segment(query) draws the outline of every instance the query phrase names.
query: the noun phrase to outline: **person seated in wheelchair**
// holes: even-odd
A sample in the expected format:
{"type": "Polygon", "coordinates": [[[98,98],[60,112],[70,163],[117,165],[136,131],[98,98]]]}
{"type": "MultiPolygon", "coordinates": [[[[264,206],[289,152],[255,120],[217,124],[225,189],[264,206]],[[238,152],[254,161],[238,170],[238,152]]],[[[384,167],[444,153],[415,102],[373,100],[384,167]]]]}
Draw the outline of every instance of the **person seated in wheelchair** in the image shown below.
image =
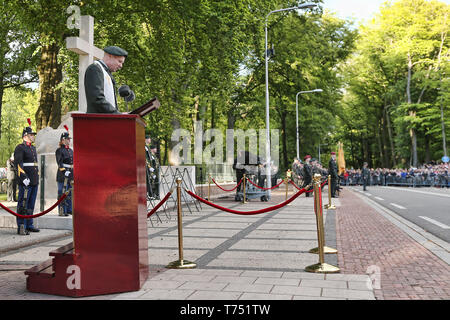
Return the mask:
{"type": "MultiPolygon", "coordinates": [[[[236,172],[236,184],[243,178],[244,174],[247,176],[252,175],[258,175],[258,170],[257,166],[262,163],[261,158],[247,151],[239,150],[236,158],[234,159],[233,168],[236,172]]],[[[236,201],[239,201],[239,193],[241,192],[243,183],[245,183],[245,180],[236,188],[236,198],[235,196],[236,201]]]]}

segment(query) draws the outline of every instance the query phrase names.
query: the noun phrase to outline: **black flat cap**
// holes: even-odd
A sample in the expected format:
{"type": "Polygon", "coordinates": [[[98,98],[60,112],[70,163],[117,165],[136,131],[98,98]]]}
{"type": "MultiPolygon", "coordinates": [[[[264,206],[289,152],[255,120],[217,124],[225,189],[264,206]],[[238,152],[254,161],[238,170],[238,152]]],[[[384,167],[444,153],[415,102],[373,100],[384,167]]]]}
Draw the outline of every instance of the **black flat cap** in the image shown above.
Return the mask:
{"type": "Polygon", "coordinates": [[[128,56],[128,52],[121,48],[116,46],[109,46],[105,48],[104,47],[104,51],[112,55],[117,56],[123,56],[127,57],[128,56]]]}

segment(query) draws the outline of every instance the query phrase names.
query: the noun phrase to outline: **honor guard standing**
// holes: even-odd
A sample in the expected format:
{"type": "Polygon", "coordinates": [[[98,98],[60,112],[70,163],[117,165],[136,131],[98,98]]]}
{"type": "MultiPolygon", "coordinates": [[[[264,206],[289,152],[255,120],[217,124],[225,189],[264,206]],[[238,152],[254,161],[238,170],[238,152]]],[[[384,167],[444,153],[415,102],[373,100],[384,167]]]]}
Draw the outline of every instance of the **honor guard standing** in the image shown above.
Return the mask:
{"type": "Polygon", "coordinates": [[[110,46],[103,49],[105,50],[104,58],[91,64],[86,70],[84,80],[87,105],[87,113],[101,113],[116,114],[120,113],[118,110],[116,94],[116,84],[112,73],[117,71],[122,68],[124,62],[128,54],[125,50],[116,46],[110,46]]]}
{"type": "Polygon", "coordinates": [[[363,191],[367,191],[366,187],[369,182],[370,176],[370,170],[368,168],[368,163],[366,162],[363,163],[363,168],[361,173],[361,177],[363,181],[363,191]]]}
{"type": "Polygon", "coordinates": [[[151,198],[155,197],[153,195],[153,191],[151,185],[151,170],[150,172],[151,165],[151,153],[150,149],[151,141],[151,137],[147,135],[145,138],[145,145],[146,165],[146,177],[147,193],[147,197],[151,199],[151,198]]]}
{"type": "MultiPolygon", "coordinates": [[[[22,215],[32,215],[33,213],[38,189],[39,177],[36,148],[33,145],[36,133],[31,129],[31,121],[29,118],[28,121],[29,127],[24,128],[22,136],[23,141],[24,142],[16,146],[14,153],[14,160],[17,171],[19,190],[17,212],[22,215]]],[[[39,230],[33,226],[33,219],[29,219],[17,218],[17,222],[18,228],[17,233],[21,235],[27,235],[31,232],[39,232],[39,230]]]]}
{"type": "MultiPolygon", "coordinates": [[[[69,147],[71,139],[69,133],[68,127],[64,126],[66,132],[62,133],[60,138],[59,147],[55,153],[56,160],[58,167],[56,178],[58,189],[58,199],[60,199],[64,192],[65,192],[71,188],[71,182],[73,179],[73,150],[69,147]]],[[[66,198],[59,206],[59,216],[67,216],[72,213],[71,191],[66,198]]]]}
{"type": "MultiPolygon", "coordinates": [[[[310,163],[311,157],[310,155],[306,155],[304,159],[305,161],[304,165],[303,166],[303,183],[302,187],[304,188],[308,185],[312,183],[312,169],[310,163]]],[[[306,193],[306,197],[310,197],[312,193],[308,192],[306,193]]]]}
{"type": "Polygon", "coordinates": [[[329,168],[328,173],[331,177],[331,184],[329,187],[331,191],[331,197],[336,198],[337,198],[336,193],[338,178],[338,170],[336,160],[336,154],[335,152],[331,152],[331,158],[329,162],[329,168]]]}
{"type": "Polygon", "coordinates": [[[149,169],[150,173],[150,184],[153,196],[156,198],[154,199],[159,199],[159,173],[160,167],[158,159],[156,155],[157,149],[158,148],[154,145],[150,145],[150,165],[149,169]]]}

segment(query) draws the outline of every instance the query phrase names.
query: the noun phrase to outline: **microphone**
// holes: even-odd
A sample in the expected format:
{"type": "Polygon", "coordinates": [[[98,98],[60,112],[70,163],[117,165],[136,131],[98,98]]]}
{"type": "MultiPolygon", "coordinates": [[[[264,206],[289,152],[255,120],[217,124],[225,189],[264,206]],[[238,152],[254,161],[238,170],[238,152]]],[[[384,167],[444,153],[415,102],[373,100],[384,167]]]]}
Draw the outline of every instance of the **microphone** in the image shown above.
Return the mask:
{"type": "Polygon", "coordinates": [[[127,85],[123,85],[119,88],[118,92],[119,90],[119,95],[124,98],[129,96],[131,90],[129,86],[127,85]]]}
{"type": "Polygon", "coordinates": [[[134,100],[135,99],[135,95],[133,91],[132,91],[128,85],[122,85],[119,89],[118,91],[120,96],[123,97],[126,102],[130,102],[134,100]]]}

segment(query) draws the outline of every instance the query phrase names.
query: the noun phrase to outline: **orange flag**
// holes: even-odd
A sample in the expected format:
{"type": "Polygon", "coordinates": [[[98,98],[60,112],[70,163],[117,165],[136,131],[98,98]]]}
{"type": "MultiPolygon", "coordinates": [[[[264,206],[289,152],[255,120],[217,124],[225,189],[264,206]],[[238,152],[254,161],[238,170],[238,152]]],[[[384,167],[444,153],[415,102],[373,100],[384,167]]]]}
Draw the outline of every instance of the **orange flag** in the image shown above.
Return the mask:
{"type": "Polygon", "coordinates": [[[340,142],[338,142],[338,159],[337,159],[339,171],[338,170],[338,175],[340,175],[344,173],[345,171],[345,159],[344,155],[343,144],[340,142]]]}

